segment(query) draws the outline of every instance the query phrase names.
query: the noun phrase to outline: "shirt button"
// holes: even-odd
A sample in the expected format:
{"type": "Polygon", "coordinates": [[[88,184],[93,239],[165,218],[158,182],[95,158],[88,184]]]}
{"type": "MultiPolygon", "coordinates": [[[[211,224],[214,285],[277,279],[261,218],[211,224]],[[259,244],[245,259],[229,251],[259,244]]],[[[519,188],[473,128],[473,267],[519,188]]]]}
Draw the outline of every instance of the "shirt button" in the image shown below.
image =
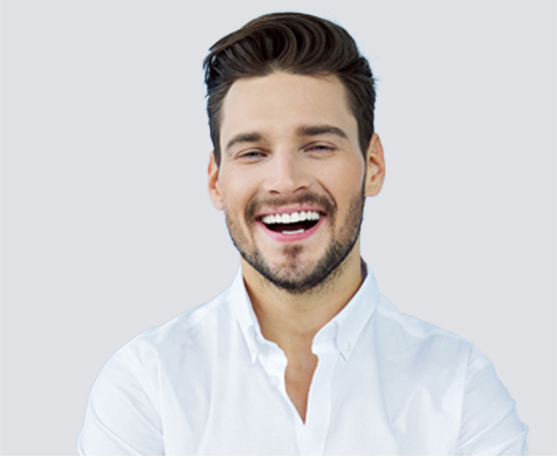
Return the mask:
{"type": "Polygon", "coordinates": [[[350,352],[352,348],[352,346],[350,342],[345,342],[343,346],[343,348],[346,352],[350,352]]]}
{"type": "Polygon", "coordinates": [[[276,376],[271,376],[271,379],[270,379],[272,386],[277,386],[279,383],[279,378],[276,376]]]}

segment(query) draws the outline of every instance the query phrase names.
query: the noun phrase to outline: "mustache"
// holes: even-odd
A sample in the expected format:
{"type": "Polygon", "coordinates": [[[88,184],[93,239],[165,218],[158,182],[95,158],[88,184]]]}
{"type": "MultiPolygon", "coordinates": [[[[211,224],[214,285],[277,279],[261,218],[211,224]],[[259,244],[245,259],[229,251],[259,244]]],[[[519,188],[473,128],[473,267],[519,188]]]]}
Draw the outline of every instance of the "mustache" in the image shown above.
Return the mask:
{"type": "Polygon", "coordinates": [[[254,197],[247,205],[245,211],[245,217],[246,221],[251,221],[263,208],[296,205],[301,205],[305,204],[318,206],[324,210],[326,214],[332,216],[336,213],[337,205],[332,197],[316,194],[311,192],[307,192],[295,197],[285,197],[260,200],[254,197]]]}

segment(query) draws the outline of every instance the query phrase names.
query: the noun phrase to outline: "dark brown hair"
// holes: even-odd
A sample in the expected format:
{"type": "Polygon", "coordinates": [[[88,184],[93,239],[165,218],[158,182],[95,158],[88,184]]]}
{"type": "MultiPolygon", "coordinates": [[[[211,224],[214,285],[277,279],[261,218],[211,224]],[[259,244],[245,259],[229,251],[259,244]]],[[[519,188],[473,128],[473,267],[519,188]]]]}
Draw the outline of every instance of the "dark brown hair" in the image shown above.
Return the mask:
{"type": "Polygon", "coordinates": [[[326,76],[333,75],[339,78],[346,90],[348,104],[357,122],[360,147],[364,156],[374,131],[375,90],[373,76],[367,60],[359,52],[354,40],[345,29],[327,20],[301,13],[273,13],[256,18],[238,30],[222,38],[210,48],[210,54],[204,59],[205,81],[207,88],[207,108],[211,138],[214,146],[216,163],[220,164],[221,151],[219,138],[222,106],[225,97],[232,84],[240,78],[265,76],[277,71],[285,71],[293,74],[326,76]]]}

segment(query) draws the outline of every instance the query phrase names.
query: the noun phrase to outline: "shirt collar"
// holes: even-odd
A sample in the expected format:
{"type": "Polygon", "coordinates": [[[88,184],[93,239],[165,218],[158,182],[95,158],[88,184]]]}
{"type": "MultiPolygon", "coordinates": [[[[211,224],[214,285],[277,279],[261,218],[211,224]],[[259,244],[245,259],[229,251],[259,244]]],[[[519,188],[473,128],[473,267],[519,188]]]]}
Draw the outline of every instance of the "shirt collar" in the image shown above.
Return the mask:
{"type": "Polygon", "coordinates": [[[335,322],[338,330],[336,334],[336,343],[338,349],[346,360],[350,359],[357,342],[364,328],[371,318],[380,300],[380,296],[375,278],[371,270],[367,267],[366,263],[362,259],[362,277],[363,281],[360,287],[356,293],[348,303],[323,329],[335,322]]]}
{"type": "MultiPolygon", "coordinates": [[[[337,349],[346,360],[350,359],[358,339],[364,328],[371,318],[380,299],[377,283],[372,272],[362,259],[362,275],[363,281],[356,293],[344,308],[316,334],[314,341],[334,338],[337,349]]],[[[240,267],[230,288],[232,306],[243,335],[246,341],[253,364],[255,363],[259,353],[267,353],[271,347],[277,347],[274,343],[267,341],[263,336],[244,283],[241,269],[240,267]]]]}
{"type": "Polygon", "coordinates": [[[266,341],[262,335],[258,321],[254,311],[244,283],[241,267],[240,266],[230,288],[231,298],[231,303],[233,310],[246,342],[251,356],[252,363],[256,362],[259,351],[266,341]]]}

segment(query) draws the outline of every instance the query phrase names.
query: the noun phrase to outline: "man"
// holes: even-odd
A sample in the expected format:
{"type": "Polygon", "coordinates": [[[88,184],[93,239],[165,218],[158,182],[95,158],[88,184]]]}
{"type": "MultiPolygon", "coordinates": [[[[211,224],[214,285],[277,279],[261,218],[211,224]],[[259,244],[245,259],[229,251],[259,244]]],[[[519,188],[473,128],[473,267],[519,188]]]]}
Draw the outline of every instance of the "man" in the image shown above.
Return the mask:
{"type": "Polygon", "coordinates": [[[379,193],[385,176],[383,149],[373,127],[374,85],[369,65],[345,30],[327,21],[303,14],[282,13],[262,16],[216,43],[205,61],[209,120],[214,149],[208,168],[210,196],[216,208],[224,211],[231,238],[241,254],[241,268],[231,287],[215,299],[141,335],[119,350],[104,367],[92,390],[77,450],[82,454],[110,455],[279,454],[384,455],[527,454],[527,427],[517,419],[513,401],[496,376],[490,362],[469,343],[448,332],[397,312],[378,291],[374,276],[360,257],[360,230],[365,198],[379,193]]]}

